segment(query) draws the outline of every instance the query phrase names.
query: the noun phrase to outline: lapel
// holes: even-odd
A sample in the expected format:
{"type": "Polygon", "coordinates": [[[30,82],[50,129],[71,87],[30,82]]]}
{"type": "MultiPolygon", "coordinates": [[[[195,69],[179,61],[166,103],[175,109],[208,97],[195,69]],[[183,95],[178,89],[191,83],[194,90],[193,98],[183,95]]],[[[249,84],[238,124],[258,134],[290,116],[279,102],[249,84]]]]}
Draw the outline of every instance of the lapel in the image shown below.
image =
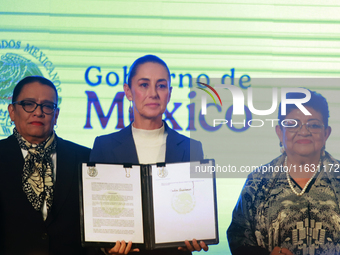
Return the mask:
{"type": "Polygon", "coordinates": [[[56,148],[57,156],[57,163],[56,180],[54,188],[53,200],[53,204],[51,210],[48,214],[46,221],[45,220],[47,227],[51,223],[58,213],[64,202],[67,198],[69,194],[72,184],[76,183],[73,178],[77,178],[76,171],[74,170],[78,168],[76,157],[76,153],[68,148],[65,143],[61,138],[58,138],[57,143],[57,150],[56,148]]]}
{"type": "Polygon", "coordinates": [[[119,163],[126,163],[128,162],[132,164],[139,164],[137,153],[135,145],[132,134],[132,130],[131,123],[130,125],[120,131],[113,136],[112,139],[114,139],[113,144],[118,143],[117,146],[112,147],[112,151],[113,155],[116,155],[116,162],[119,163]]]}
{"type": "MultiPolygon", "coordinates": [[[[131,124],[117,133],[111,138],[115,141],[111,141],[114,144],[118,143],[118,145],[112,147],[112,155],[115,155],[116,163],[126,163],[128,162],[132,164],[139,164],[137,153],[135,145],[132,134],[132,129],[131,124]]],[[[170,163],[179,162],[183,161],[183,159],[185,152],[185,148],[182,144],[184,137],[180,135],[175,131],[170,128],[165,122],[163,122],[165,126],[165,130],[168,134],[166,142],[166,151],[165,162],[170,163]]]]}
{"type": "Polygon", "coordinates": [[[168,126],[164,120],[163,122],[165,126],[165,132],[167,132],[168,133],[166,143],[166,153],[165,162],[168,163],[182,162],[184,157],[185,151],[185,147],[181,146],[184,139],[184,137],[180,135],[175,131],[168,126]]]}
{"type": "MultiPolygon", "coordinates": [[[[14,180],[12,181],[14,182],[10,184],[17,186],[17,190],[22,190],[22,175],[24,163],[24,159],[19,145],[16,138],[12,135],[5,140],[3,141],[6,141],[5,147],[1,147],[0,153],[2,154],[0,157],[2,158],[0,162],[10,162],[11,169],[3,169],[9,177],[9,180],[14,180]]],[[[1,170],[3,166],[0,166],[1,170]]]]}
{"type": "Polygon", "coordinates": [[[5,145],[5,149],[3,153],[6,155],[6,160],[12,163],[13,165],[13,169],[18,170],[17,172],[20,174],[20,179],[21,177],[24,163],[24,159],[22,153],[22,152],[16,138],[15,139],[14,135],[12,135],[7,138],[7,145],[5,145]]]}

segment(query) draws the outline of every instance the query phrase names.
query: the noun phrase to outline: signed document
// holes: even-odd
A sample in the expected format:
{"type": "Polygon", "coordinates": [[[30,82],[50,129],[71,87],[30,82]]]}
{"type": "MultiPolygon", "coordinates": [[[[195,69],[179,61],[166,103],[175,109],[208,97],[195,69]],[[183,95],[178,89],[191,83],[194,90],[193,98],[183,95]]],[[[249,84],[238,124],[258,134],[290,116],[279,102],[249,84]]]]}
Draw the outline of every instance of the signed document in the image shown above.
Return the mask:
{"type": "Polygon", "coordinates": [[[167,164],[164,169],[158,167],[154,165],[152,167],[152,174],[153,178],[152,182],[153,194],[154,223],[155,229],[155,244],[159,243],[180,242],[184,240],[193,240],[191,239],[203,240],[216,239],[216,232],[215,225],[216,223],[214,182],[213,178],[190,178],[190,163],[179,163],[177,164],[167,164]]]}
{"type": "Polygon", "coordinates": [[[200,162],[177,163],[169,164],[162,163],[155,165],[128,165],[86,163],[82,164],[80,183],[81,192],[82,244],[86,246],[112,247],[117,240],[132,241],[136,248],[152,249],[183,246],[185,240],[195,239],[204,241],[208,244],[218,244],[216,192],[214,174],[204,178],[191,178],[190,169],[197,165],[214,165],[213,159],[200,162]]]}

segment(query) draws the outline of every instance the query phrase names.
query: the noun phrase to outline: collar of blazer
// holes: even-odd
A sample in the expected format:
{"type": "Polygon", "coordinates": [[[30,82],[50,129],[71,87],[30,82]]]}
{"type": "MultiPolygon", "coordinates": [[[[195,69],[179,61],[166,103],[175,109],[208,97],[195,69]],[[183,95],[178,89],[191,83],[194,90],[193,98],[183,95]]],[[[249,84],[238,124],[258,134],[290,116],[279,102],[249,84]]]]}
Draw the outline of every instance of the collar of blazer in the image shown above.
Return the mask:
{"type": "MultiPolygon", "coordinates": [[[[166,142],[166,154],[165,161],[168,163],[181,162],[185,151],[185,147],[181,146],[185,139],[185,136],[180,135],[175,131],[169,127],[165,121],[163,121],[165,130],[168,134],[166,142]]],[[[132,134],[132,129],[131,124],[117,133],[119,134],[113,138],[115,139],[127,148],[134,148],[134,152],[130,151],[128,157],[129,155],[129,162],[133,164],[137,164],[138,160],[136,149],[132,134]]]]}

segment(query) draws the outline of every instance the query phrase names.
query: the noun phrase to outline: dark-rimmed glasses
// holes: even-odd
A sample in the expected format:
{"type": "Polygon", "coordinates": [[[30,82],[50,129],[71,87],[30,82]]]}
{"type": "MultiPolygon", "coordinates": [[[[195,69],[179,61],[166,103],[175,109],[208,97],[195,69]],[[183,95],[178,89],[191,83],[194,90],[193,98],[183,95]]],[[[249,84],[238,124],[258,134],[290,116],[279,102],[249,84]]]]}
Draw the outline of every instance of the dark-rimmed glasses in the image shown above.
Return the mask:
{"type": "Polygon", "coordinates": [[[290,119],[286,120],[283,120],[282,123],[283,127],[285,127],[287,131],[294,133],[298,132],[302,127],[304,125],[305,125],[307,130],[311,133],[312,133],[316,134],[321,133],[322,129],[323,131],[324,125],[321,121],[317,120],[311,120],[306,122],[308,123],[302,124],[299,120],[290,119]]]}
{"type": "Polygon", "coordinates": [[[16,104],[21,105],[23,108],[27,113],[31,113],[35,111],[39,105],[41,107],[41,111],[44,113],[49,115],[53,113],[57,107],[57,104],[53,103],[48,103],[48,102],[40,104],[37,103],[33,101],[25,100],[21,100],[23,101],[16,101],[12,103],[13,105],[16,104]]]}

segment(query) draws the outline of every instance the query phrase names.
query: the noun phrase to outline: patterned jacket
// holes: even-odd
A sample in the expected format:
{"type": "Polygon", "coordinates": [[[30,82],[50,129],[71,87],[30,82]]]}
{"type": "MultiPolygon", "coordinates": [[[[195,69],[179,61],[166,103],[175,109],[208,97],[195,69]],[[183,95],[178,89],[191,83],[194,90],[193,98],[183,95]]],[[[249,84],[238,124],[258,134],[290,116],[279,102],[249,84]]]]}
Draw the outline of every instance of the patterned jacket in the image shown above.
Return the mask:
{"type": "MultiPolygon", "coordinates": [[[[288,183],[284,165],[285,153],[249,175],[233,213],[232,222],[227,232],[229,244],[232,254],[269,254],[277,246],[286,248],[295,254],[301,255],[314,254],[325,254],[329,255],[340,254],[340,162],[327,153],[321,158],[322,162],[320,169],[309,185],[305,193],[301,197],[294,194],[288,183]]],[[[298,193],[302,190],[292,179],[294,188],[298,193]]],[[[302,171],[298,165],[293,171],[302,171]]]]}

